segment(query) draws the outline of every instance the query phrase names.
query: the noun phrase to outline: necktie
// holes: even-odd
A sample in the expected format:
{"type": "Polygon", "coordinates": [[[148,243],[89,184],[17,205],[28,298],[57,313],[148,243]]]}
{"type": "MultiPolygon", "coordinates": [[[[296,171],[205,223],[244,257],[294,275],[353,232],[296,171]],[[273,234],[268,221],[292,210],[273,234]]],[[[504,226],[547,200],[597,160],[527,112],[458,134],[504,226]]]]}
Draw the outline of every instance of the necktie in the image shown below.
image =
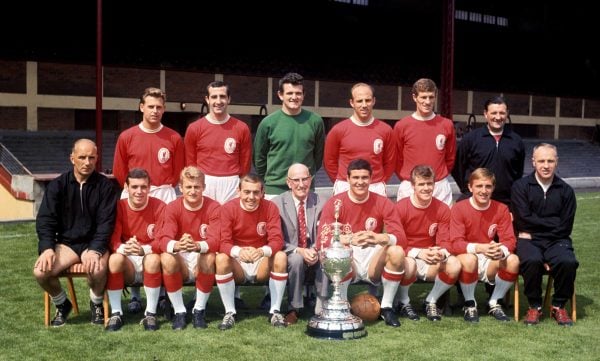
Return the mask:
{"type": "Polygon", "coordinates": [[[300,201],[297,214],[298,214],[298,247],[305,248],[306,248],[307,233],[306,230],[306,220],[304,206],[304,202],[300,201]]]}

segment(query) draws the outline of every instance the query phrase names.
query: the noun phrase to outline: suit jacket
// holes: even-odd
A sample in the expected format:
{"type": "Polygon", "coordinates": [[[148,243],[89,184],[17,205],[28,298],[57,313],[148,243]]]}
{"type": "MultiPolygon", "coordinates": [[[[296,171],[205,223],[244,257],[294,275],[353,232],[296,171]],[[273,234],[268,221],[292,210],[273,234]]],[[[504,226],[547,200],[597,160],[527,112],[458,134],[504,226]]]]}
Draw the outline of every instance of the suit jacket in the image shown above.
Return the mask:
{"type": "MultiPolygon", "coordinates": [[[[271,199],[276,204],[280,211],[281,222],[285,245],[284,251],[288,254],[292,253],[298,246],[298,236],[297,211],[291,191],[289,190],[271,199]]],[[[318,228],[318,222],[324,202],[320,200],[318,194],[314,192],[309,192],[306,202],[307,231],[309,236],[308,243],[308,247],[313,247],[316,243],[318,228]]]]}

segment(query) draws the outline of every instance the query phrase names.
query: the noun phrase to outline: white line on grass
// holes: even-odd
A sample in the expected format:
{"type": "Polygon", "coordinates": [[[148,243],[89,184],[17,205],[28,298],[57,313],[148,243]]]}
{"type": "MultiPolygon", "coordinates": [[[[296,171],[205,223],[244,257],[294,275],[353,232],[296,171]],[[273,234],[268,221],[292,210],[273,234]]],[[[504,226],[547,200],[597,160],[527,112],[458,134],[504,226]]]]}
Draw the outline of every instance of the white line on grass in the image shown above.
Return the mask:
{"type": "Polygon", "coordinates": [[[25,237],[32,235],[33,234],[10,234],[6,235],[0,235],[0,239],[14,238],[18,238],[25,237]]]}

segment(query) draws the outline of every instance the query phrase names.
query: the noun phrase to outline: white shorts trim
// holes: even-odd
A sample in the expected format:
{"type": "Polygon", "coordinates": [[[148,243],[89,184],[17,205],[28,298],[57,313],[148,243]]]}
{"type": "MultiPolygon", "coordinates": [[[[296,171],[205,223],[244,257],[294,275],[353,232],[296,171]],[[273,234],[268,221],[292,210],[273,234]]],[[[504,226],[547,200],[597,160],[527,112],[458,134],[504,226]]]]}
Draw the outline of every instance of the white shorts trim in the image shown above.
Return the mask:
{"type": "MultiPolygon", "coordinates": [[[[447,204],[447,205],[451,205],[452,201],[452,189],[447,177],[435,183],[433,192],[433,196],[437,199],[447,204]]],[[[404,198],[411,196],[414,192],[411,182],[409,180],[405,180],[400,183],[398,190],[396,202],[404,198]]]]}

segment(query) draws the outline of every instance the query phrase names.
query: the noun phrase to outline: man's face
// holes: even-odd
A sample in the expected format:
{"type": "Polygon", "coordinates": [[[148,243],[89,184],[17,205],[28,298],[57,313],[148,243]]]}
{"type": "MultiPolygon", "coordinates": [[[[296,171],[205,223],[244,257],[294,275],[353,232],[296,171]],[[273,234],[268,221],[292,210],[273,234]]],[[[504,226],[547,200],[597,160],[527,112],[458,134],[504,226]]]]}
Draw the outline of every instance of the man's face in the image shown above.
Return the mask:
{"type": "Polygon", "coordinates": [[[486,118],[489,130],[493,132],[498,132],[502,131],[506,120],[508,115],[506,104],[490,104],[487,109],[484,113],[484,117],[486,118]]]}
{"type": "Polygon", "coordinates": [[[366,123],[372,116],[373,109],[375,104],[375,99],[371,90],[368,86],[357,86],[352,92],[352,99],[350,100],[350,104],[354,110],[354,114],[358,119],[360,121],[366,123]]]}
{"type": "Polygon", "coordinates": [[[414,102],[415,100],[417,113],[421,116],[426,117],[432,114],[435,104],[436,100],[436,96],[435,92],[419,92],[418,95],[413,95],[414,102]]]}
{"type": "Polygon", "coordinates": [[[260,182],[254,183],[246,181],[242,181],[238,193],[239,193],[240,201],[242,208],[248,211],[252,211],[256,210],[260,206],[260,202],[264,195],[264,192],[262,188],[262,184],[260,182]]]}
{"type": "Polygon", "coordinates": [[[208,107],[210,113],[218,116],[222,114],[227,114],[227,108],[230,102],[230,98],[227,94],[227,87],[209,87],[208,90],[209,95],[205,97],[208,107]]]}
{"type": "Polygon", "coordinates": [[[414,192],[415,196],[420,202],[425,203],[429,202],[432,199],[434,186],[435,183],[433,178],[427,178],[416,176],[413,184],[414,192]]]}
{"type": "Polygon", "coordinates": [[[540,147],[535,150],[533,157],[533,166],[535,170],[537,176],[540,180],[545,181],[551,181],[555,173],[558,162],[558,157],[556,152],[553,148],[547,147],[540,147]]]}
{"type": "Polygon", "coordinates": [[[192,208],[195,208],[201,205],[203,200],[202,196],[205,186],[204,182],[199,178],[188,178],[184,177],[182,182],[180,186],[180,190],[183,195],[185,203],[192,208]]]}
{"type": "Polygon", "coordinates": [[[144,178],[129,178],[128,180],[129,184],[126,184],[126,189],[129,195],[129,203],[135,208],[140,208],[146,205],[148,201],[149,191],[150,188],[148,179],[144,178]]]}
{"type": "Polygon", "coordinates": [[[494,186],[490,178],[480,178],[473,181],[472,184],[469,184],[469,189],[472,194],[476,205],[481,208],[485,207],[490,204],[492,194],[494,189],[494,186]]]}
{"type": "Polygon", "coordinates": [[[349,189],[350,195],[354,198],[358,200],[363,200],[368,196],[369,188],[371,177],[368,170],[360,169],[356,170],[352,170],[349,175],[347,179],[349,185],[349,189]]]}
{"type": "Polygon", "coordinates": [[[312,179],[307,168],[303,166],[298,165],[291,168],[288,173],[287,184],[290,189],[294,195],[298,200],[305,200],[308,194],[311,185],[312,179]]]}
{"type": "Polygon", "coordinates": [[[162,98],[157,97],[147,96],[145,99],[145,103],[140,104],[140,110],[143,114],[143,125],[150,129],[155,129],[160,126],[162,117],[165,111],[165,106],[162,98]]]}
{"type": "Polygon", "coordinates": [[[283,91],[278,91],[278,95],[280,100],[282,101],[282,105],[284,112],[292,115],[296,115],[301,111],[301,107],[304,99],[303,85],[294,85],[287,83],[282,85],[283,91]]]}
{"type": "Polygon", "coordinates": [[[78,179],[86,179],[94,172],[97,160],[97,150],[94,144],[90,142],[80,142],[76,147],[71,154],[70,159],[74,167],[74,173],[78,179]]]}

